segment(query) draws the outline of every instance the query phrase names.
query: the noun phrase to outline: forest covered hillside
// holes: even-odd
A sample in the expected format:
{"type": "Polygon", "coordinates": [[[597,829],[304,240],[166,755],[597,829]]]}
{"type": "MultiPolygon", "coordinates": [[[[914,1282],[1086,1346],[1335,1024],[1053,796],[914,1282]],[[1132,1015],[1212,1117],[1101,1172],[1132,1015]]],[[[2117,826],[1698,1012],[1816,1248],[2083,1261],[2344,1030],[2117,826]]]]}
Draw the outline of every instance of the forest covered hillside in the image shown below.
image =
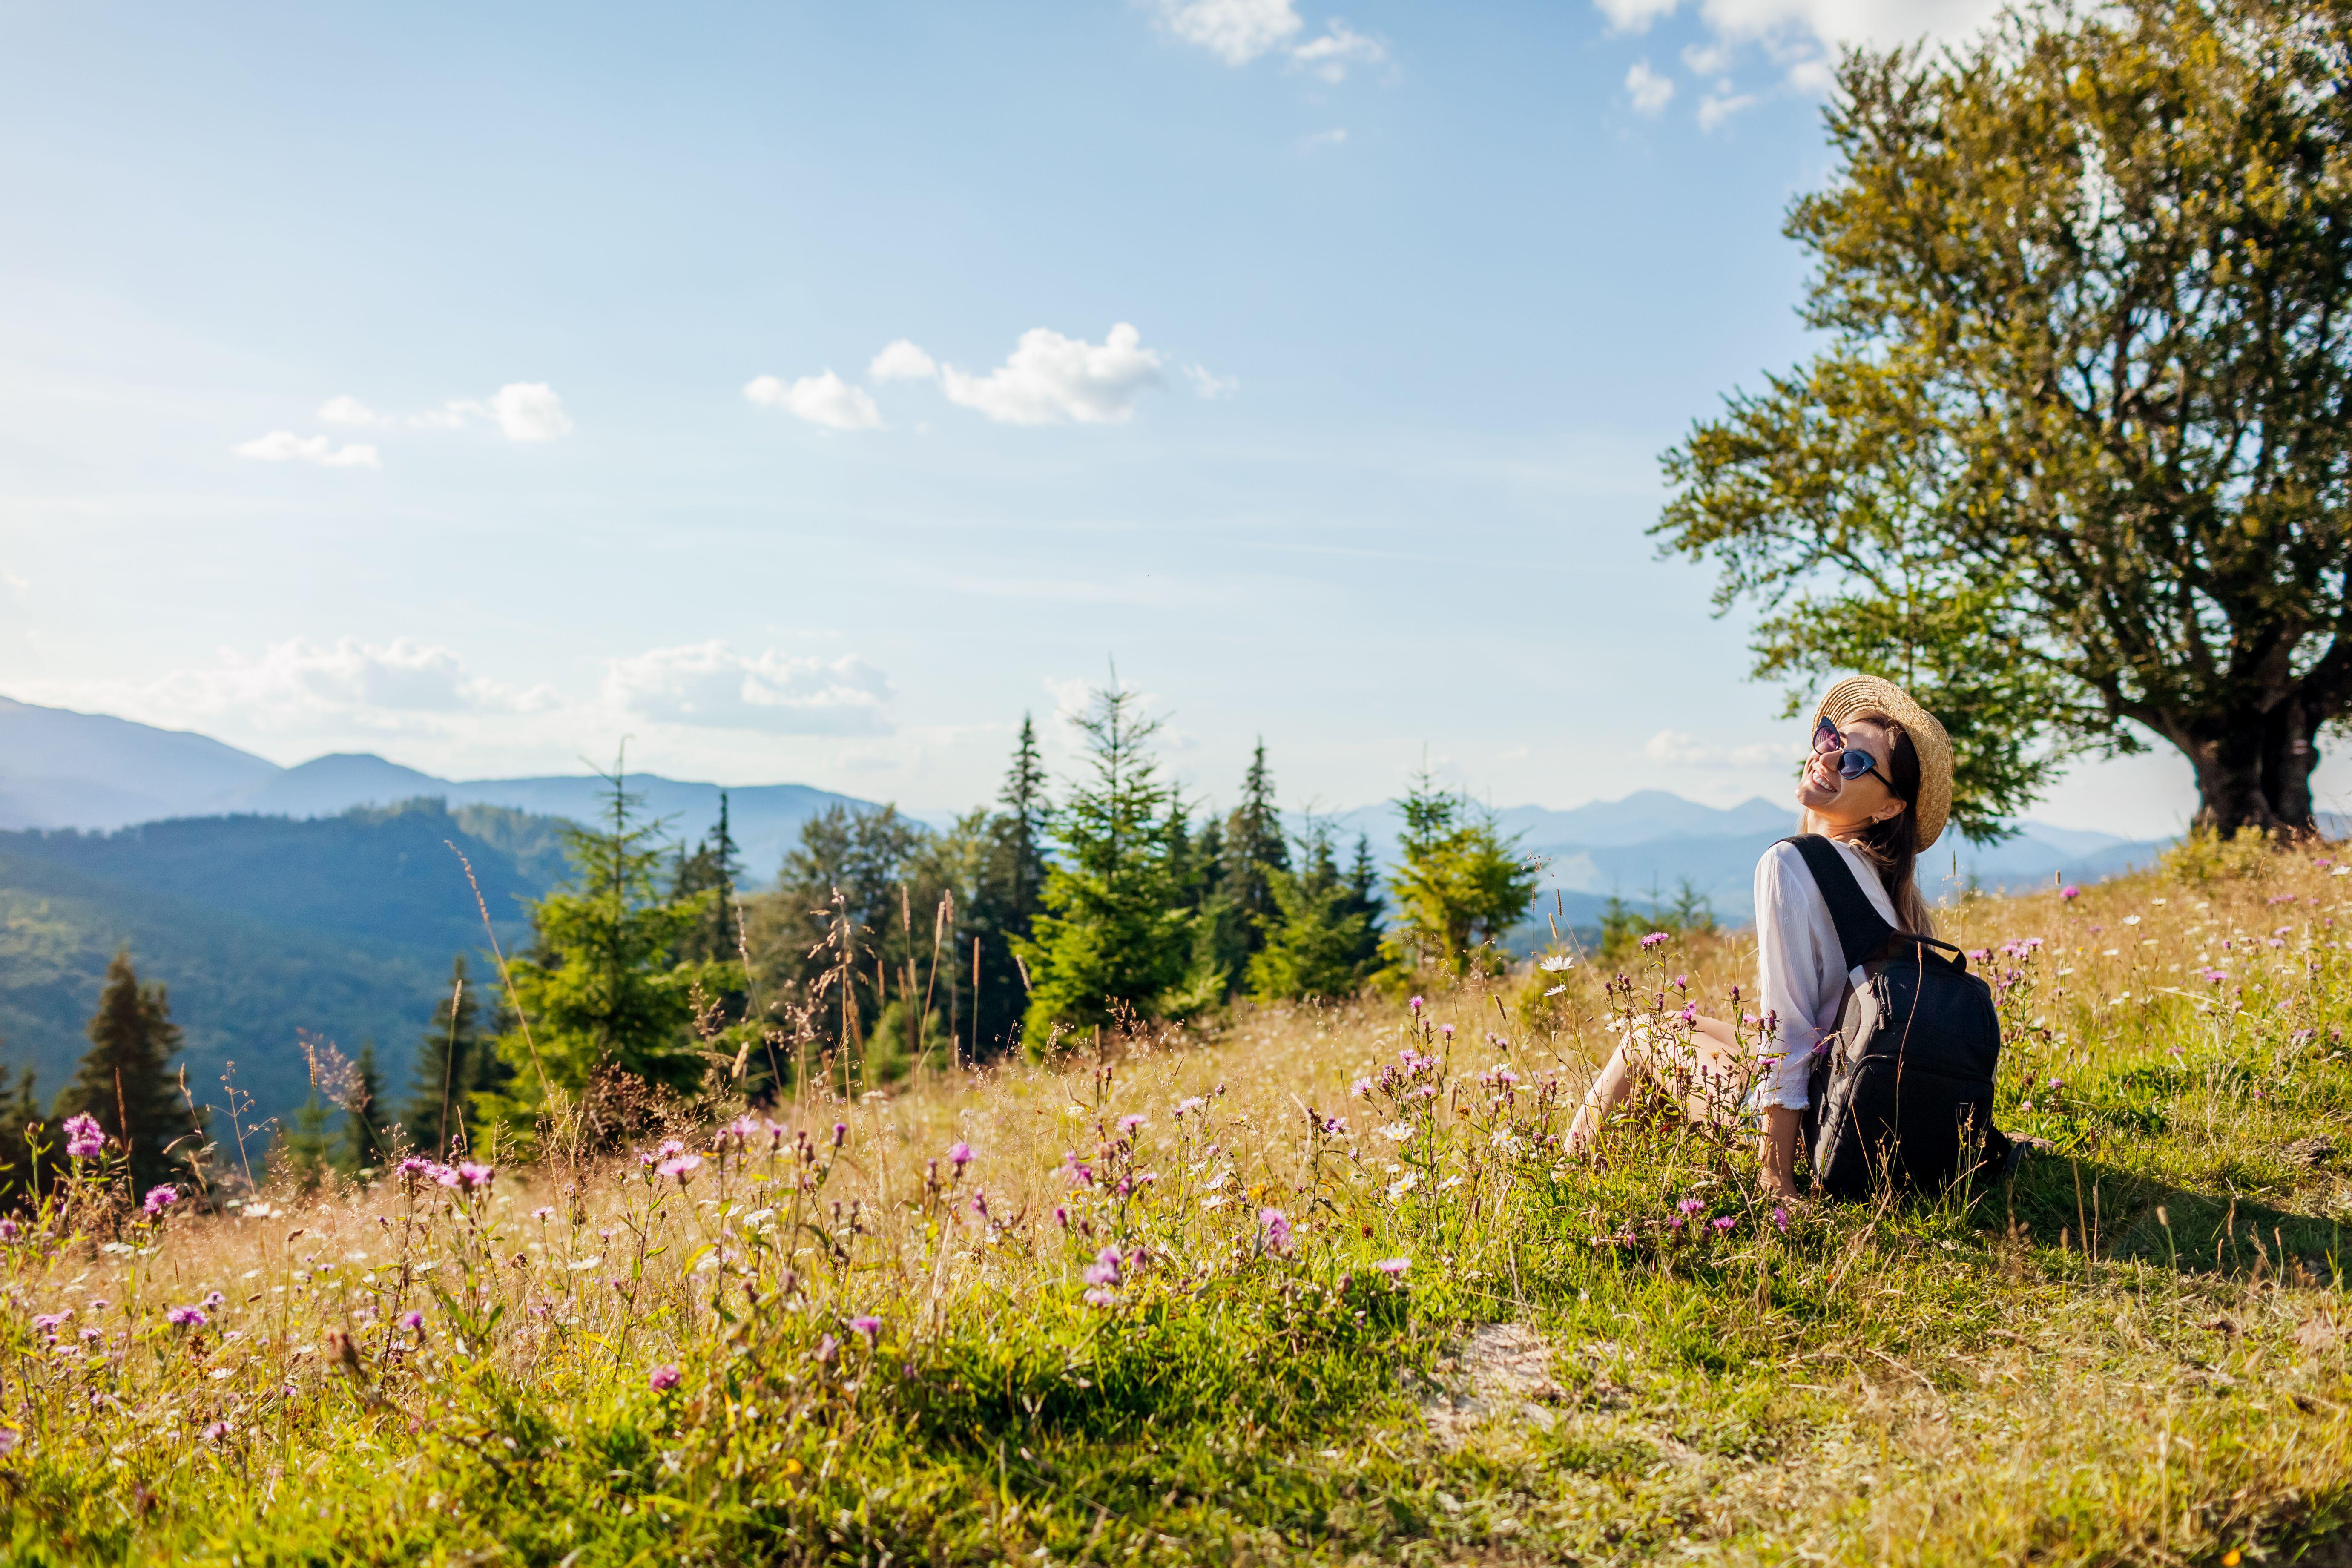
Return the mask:
{"type": "Polygon", "coordinates": [[[167,985],[173,1019],[184,1032],[189,1082],[199,1101],[222,1102],[219,1077],[230,1059],[261,1116],[284,1113],[310,1089],[298,1029],[336,1042],[347,1055],[373,1040],[389,1084],[404,1086],[419,1036],[440,999],[452,955],[486,947],[480,914],[451,843],[469,859],[503,943],[527,935],[522,904],[560,881],[564,865],[556,822],[502,808],[424,800],[314,820],[239,816],[175,820],[106,833],[0,832],[0,1064],[35,1070],[43,1095],[54,1094],[89,1047],[84,1032],[110,957],[127,945],[142,980],[167,985]]]}

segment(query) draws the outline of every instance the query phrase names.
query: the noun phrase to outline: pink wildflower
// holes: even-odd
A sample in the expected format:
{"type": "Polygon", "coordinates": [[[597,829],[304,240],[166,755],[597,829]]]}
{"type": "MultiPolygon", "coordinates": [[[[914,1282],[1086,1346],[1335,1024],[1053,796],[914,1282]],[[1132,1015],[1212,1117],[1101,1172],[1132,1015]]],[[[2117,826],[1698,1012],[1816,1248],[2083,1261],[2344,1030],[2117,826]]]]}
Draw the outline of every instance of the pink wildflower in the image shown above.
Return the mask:
{"type": "Polygon", "coordinates": [[[1667,932],[1661,931],[1653,931],[1640,939],[1640,948],[1645,952],[1671,940],[1667,932]]]}
{"type": "Polygon", "coordinates": [[[401,1327],[412,1331],[421,1331],[424,1323],[424,1317],[421,1310],[412,1310],[403,1312],[398,1320],[401,1327]]]}
{"type": "Polygon", "coordinates": [[[1402,1277],[1410,1268],[1410,1258],[1399,1257],[1378,1260],[1374,1265],[1376,1269],[1393,1278],[1402,1277]]]}
{"type": "Polygon", "coordinates": [[[862,1315],[849,1320],[847,1326],[866,1339],[869,1346],[875,1343],[883,1325],[878,1318],[868,1315],[862,1315]]]}
{"type": "Polygon", "coordinates": [[[960,1141],[951,1145],[948,1152],[948,1158],[951,1165],[959,1171],[972,1160],[973,1154],[967,1142],[960,1141]]]}
{"type": "Polygon", "coordinates": [[[654,1392],[667,1392],[677,1387],[681,1380],[681,1373],[676,1366],[665,1363],[655,1367],[649,1372],[648,1384],[654,1392]]]}
{"type": "Polygon", "coordinates": [[[175,1186],[166,1184],[152,1187],[146,1194],[142,1206],[149,1216],[158,1216],[179,1201],[181,1195],[175,1186]]]}
{"type": "Polygon", "coordinates": [[[1288,1253],[1294,1241],[1292,1222],[1277,1208],[1268,1207],[1261,1210],[1259,1216],[1263,1243],[1267,1249],[1278,1253],[1288,1253]]]}
{"type": "Polygon", "coordinates": [[[682,1153],[664,1160],[656,1166],[657,1173],[677,1178],[682,1186],[686,1184],[690,1174],[703,1162],[698,1155],[682,1153]]]}
{"type": "Polygon", "coordinates": [[[78,1159],[95,1156],[101,1152],[107,1141],[107,1135],[94,1118],[86,1113],[67,1118],[62,1126],[67,1137],[66,1151],[69,1157],[78,1159]]]}
{"type": "Polygon", "coordinates": [[[204,1327],[208,1321],[208,1316],[198,1307],[191,1305],[170,1308],[165,1314],[167,1321],[175,1326],[204,1327]]]}

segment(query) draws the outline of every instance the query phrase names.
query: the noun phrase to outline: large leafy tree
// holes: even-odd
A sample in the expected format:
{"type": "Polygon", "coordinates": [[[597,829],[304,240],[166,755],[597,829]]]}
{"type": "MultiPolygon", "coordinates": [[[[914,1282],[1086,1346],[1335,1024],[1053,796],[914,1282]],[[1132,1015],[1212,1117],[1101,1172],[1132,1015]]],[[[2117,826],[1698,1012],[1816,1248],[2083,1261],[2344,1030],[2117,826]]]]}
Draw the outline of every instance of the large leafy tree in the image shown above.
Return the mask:
{"type": "Polygon", "coordinates": [[[1075,1031],[1113,1023],[1125,1012],[1150,1016],[1187,975],[1194,912],[1188,907],[1183,814],[1173,787],[1161,777],[1148,745],[1159,724],[1139,712],[1139,695],[1126,689],[1097,689],[1087,710],[1072,721],[1087,739],[1087,768],[1053,817],[1055,849],[1031,937],[1017,947],[1033,984],[1024,1040],[1033,1052],[1046,1048],[1057,1026],[1075,1031]]]}
{"type": "Polygon", "coordinates": [[[1801,315],[1830,339],[1819,356],[1702,422],[1664,461],[1675,495],[1658,527],[1667,547],[1718,564],[1718,605],[1759,599],[1759,673],[1794,678],[1853,668],[1907,682],[1951,730],[1959,759],[1954,820],[1979,838],[2030,800],[2068,752],[2172,743],[2193,763],[2206,824],[2306,828],[2319,732],[2352,710],[2352,0],[2122,0],[2097,7],[2038,3],[2011,12],[1964,53],[1852,52],[1826,121],[1838,167],[1827,187],[1795,203],[1786,228],[1817,264],[1801,315]]]}

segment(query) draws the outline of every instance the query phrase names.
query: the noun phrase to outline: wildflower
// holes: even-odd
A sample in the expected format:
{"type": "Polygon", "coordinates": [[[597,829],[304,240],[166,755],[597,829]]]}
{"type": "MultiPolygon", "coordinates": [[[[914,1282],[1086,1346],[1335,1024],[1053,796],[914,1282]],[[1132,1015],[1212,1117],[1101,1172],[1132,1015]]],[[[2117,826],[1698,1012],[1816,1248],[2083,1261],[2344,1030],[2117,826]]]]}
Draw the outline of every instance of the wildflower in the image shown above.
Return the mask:
{"type": "Polygon", "coordinates": [[[2068,885],[2062,888],[2059,892],[2061,899],[2070,902],[2081,897],[2081,890],[2079,887],[2073,885],[2068,885]]]}
{"type": "Polygon", "coordinates": [[[1066,1152],[1061,1173],[1072,1186],[1092,1186],[1094,1178],[1090,1166],[1079,1162],[1075,1152],[1066,1152]]]}
{"type": "Polygon", "coordinates": [[[1716,1217],[1710,1224],[1718,1235],[1727,1234],[1734,1226],[1736,1223],[1735,1217],[1728,1215],[1716,1217]]]}
{"type": "MultiPolygon", "coordinates": [[[[1205,1101],[1202,1097],[1194,1096],[1181,1100],[1175,1108],[1175,1115],[1181,1119],[1189,1113],[1200,1110],[1204,1106],[1205,1101]]],[[[1367,1083],[1364,1088],[1370,1088],[1367,1083]]]]}
{"type": "Polygon", "coordinates": [[[1320,1131],[1327,1136],[1345,1136],[1349,1131],[1346,1119],[1342,1117],[1333,1116],[1323,1119],[1320,1131]]]}
{"type": "Polygon", "coordinates": [[[833,1148],[838,1149],[844,1146],[846,1140],[848,1130],[845,1122],[836,1122],[833,1128],[832,1138],[833,1148]]]}
{"type": "Polygon", "coordinates": [[[950,1146],[947,1156],[951,1165],[959,1171],[971,1161],[973,1155],[967,1142],[960,1141],[950,1146]]]}
{"type": "Polygon", "coordinates": [[[71,1310],[68,1309],[54,1313],[37,1314],[31,1319],[32,1326],[37,1330],[51,1331],[63,1325],[71,1316],[71,1310]]]}
{"type": "Polygon", "coordinates": [[[1668,933],[1662,931],[1653,931],[1641,938],[1639,945],[1642,951],[1648,952],[1670,940],[1668,933]]]}
{"type": "Polygon", "coordinates": [[[1705,1205],[1702,1201],[1692,1196],[1678,1202],[1677,1210],[1684,1215],[1690,1215],[1699,1212],[1705,1205]]]}
{"type": "Polygon", "coordinates": [[[1117,1125],[1121,1134],[1130,1133],[1146,1124],[1146,1119],[1139,1114],[1129,1114],[1119,1119],[1117,1125]]]}
{"type": "Polygon", "coordinates": [[[451,1166],[436,1165],[429,1168],[428,1173],[436,1184],[446,1188],[457,1188],[462,1179],[459,1170],[451,1166]]]}
{"type": "Polygon", "coordinates": [[[2209,968],[2200,972],[2200,977],[2209,984],[2217,985],[2227,981],[2230,977],[2227,972],[2217,968],[2209,968]]]}
{"type": "Polygon", "coordinates": [[[457,1167],[457,1175],[464,1186],[470,1190],[487,1187],[494,1180],[495,1171],[493,1167],[473,1163],[465,1163],[457,1167]]]}
{"type": "Polygon", "coordinates": [[[201,1304],[207,1309],[215,1309],[226,1303],[226,1296],[216,1289],[209,1292],[204,1297],[201,1304]]]}
{"type": "Polygon", "coordinates": [[[973,1213],[985,1218],[989,1215],[984,1189],[975,1187],[971,1205],[973,1213]]]}
{"type": "Polygon", "coordinates": [[[1263,1244],[1267,1249],[1280,1253],[1287,1253],[1293,1246],[1293,1224],[1283,1212],[1276,1208],[1268,1207],[1261,1210],[1259,1216],[1263,1244]]]}
{"type": "Polygon", "coordinates": [[[684,1185],[691,1173],[702,1162],[700,1156],[682,1153],[662,1161],[656,1167],[657,1173],[666,1176],[674,1176],[684,1185]]]}
{"type": "Polygon", "coordinates": [[[870,1347],[876,1341],[882,1327],[880,1319],[868,1315],[862,1315],[849,1320],[847,1326],[866,1338],[870,1347]]]}
{"type": "Polygon", "coordinates": [[[1401,1143],[1412,1139],[1414,1129],[1408,1123],[1401,1121],[1379,1127],[1376,1131],[1383,1137],[1393,1142],[1401,1143]]]}
{"type": "Polygon", "coordinates": [[[1057,1225],[1066,1230],[1070,1225],[1066,1210],[1064,1206],[1057,1205],[1054,1211],[1054,1217],[1057,1225]]]}
{"type": "Polygon", "coordinates": [[[170,1308],[165,1314],[167,1321],[174,1326],[203,1327],[209,1321],[208,1317],[201,1308],[193,1305],[170,1308]]]}
{"type": "Polygon", "coordinates": [[[1376,1269],[1392,1278],[1402,1276],[1410,1267],[1410,1258],[1399,1257],[1379,1260],[1374,1265],[1376,1269]]]}
{"type": "Polygon", "coordinates": [[[1549,973],[1562,973],[1573,966],[1575,960],[1570,954],[1554,954],[1547,956],[1539,961],[1538,966],[1540,971],[1549,973]]]}
{"type": "Polygon", "coordinates": [[[1116,1247],[1105,1247],[1097,1256],[1097,1261],[1083,1271],[1082,1277],[1087,1284],[1095,1286],[1114,1286],[1121,1282],[1120,1254],[1116,1247]]]}
{"type": "Polygon", "coordinates": [[[1455,1026],[1450,1023],[1441,1026],[1440,1031],[1443,1037],[1450,1042],[1455,1032],[1455,1026]]]}
{"type": "Polygon", "coordinates": [[[1106,1288],[1095,1287],[1084,1292],[1083,1300],[1089,1305],[1108,1309],[1117,1304],[1117,1298],[1114,1292],[1106,1288]]]}
{"type": "Polygon", "coordinates": [[[1409,999],[1409,1007],[1413,1014],[1418,1015],[1423,1009],[1424,1005],[1424,1000],[1421,995],[1415,994],[1409,999]]]}
{"type": "Polygon", "coordinates": [[[0,1217],[0,1242],[13,1242],[18,1235],[18,1223],[12,1217],[0,1217]]]}
{"type": "Polygon", "coordinates": [[[146,1194],[142,1206],[149,1216],[158,1216],[179,1201],[181,1195],[175,1186],[166,1184],[152,1187],[146,1194]]]}
{"type": "Polygon", "coordinates": [[[665,1363],[653,1368],[649,1373],[648,1382],[650,1388],[656,1392],[666,1392],[675,1388],[681,1380],[680,1370],[674,1365],[665,1363]]]}
{"type": "Polygon", "coordinates": [[[814,1353],[815,1358],[820,1363],[830,1364],[836,1359],[838,1352],[838,1342],[834,1336],[827,1334],[822,1338],[814,1353]]]}
{"type": "Polygon", "coordinates": [[[79,1114],[66,1119],[63,1127],[67,1139],[66,1151],[69,1157],[78,1159],[96,1156],[101,1152],[107,1141],[107,1135],[93,1117],[87,1114],[79,1114]]]}
{"type": "Polygon", "coordinates": [[[542,1205],[531,1211],[531,1217],[543,1223],[554,1215],[555,1211],[551,1206],[542,1205]]]}
{"type": "Polygon", "coordinates": [[[2142,917],[2136,914],[2125,917],[2122,923],[2127,927],[2136,926],[2141,923],[2142,917]]]}
{"type": "Polygon", "coordinates": [[[1686,1005],[1675,1016],[1686,1024],[1695,1024],[1698,1016],[1695,1003],[1686,1005]]]}
{"type": "Polygon", "coordinates": [[[421,1310],[412,1310],[403,1312],[398,1320],[400,1327],[412,1331],[421,1331],[424,1323],[424,1318],[421,1310]]]}
{"type": "Polygon", "coordinates": [[[228,1424],[224,1420],[216,1419],[203,1428],[200,1436],[204,1442],[216,1442],[226,1437],[230,1430],[228,1424]]]}
{"type": "Polygon", "coordinates": [[[1784,1234],[1788,1228],[1788,1213],[1785,1206],[1776,1206],[1772,1215],[1773,1224],[1784,1234]]]}

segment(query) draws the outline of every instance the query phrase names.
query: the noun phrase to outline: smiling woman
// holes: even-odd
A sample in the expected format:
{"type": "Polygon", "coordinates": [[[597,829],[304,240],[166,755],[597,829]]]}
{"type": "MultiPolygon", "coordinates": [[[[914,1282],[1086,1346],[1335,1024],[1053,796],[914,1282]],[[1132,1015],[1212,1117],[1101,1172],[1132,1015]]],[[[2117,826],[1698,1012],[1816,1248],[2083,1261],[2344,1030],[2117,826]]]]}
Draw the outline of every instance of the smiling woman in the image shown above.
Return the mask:
{"type": "MultiPolygon", "coordinates": [[[[1593,1084],[1568,1138],[1571,1147],[1590,1152],[1608,1119],[1631,1091],[1637,1070],[1651,1073],[1697,1119],[1757,1124],[1765,1184],[1777,1194],[1795,1196],[1794,1155],[1811,1091],[1815,1048],[1838,1025],[1842,1005],[1860,973],[1850,967],[1832,905],[1796,840],[1783,840],[1759,861],[1754,884],[1759,960],[1759,1013],[1735,1022],[1687,1012],[1671,1036],[1638,1026],[1622,1041],[1593,1084]]],[[[1832,685],[1816,710],[1811,744],[1794,791],[1803,834],[1820,836],[1842,860],[1875,916],[1893,931],[1932,939],[1933,920],[1914,879],[1917,855],[1940,837],[1948,813],[1953,769],[1949,742],[1940,723],[1892,682],[1856,676],[1832,685]]]]}

